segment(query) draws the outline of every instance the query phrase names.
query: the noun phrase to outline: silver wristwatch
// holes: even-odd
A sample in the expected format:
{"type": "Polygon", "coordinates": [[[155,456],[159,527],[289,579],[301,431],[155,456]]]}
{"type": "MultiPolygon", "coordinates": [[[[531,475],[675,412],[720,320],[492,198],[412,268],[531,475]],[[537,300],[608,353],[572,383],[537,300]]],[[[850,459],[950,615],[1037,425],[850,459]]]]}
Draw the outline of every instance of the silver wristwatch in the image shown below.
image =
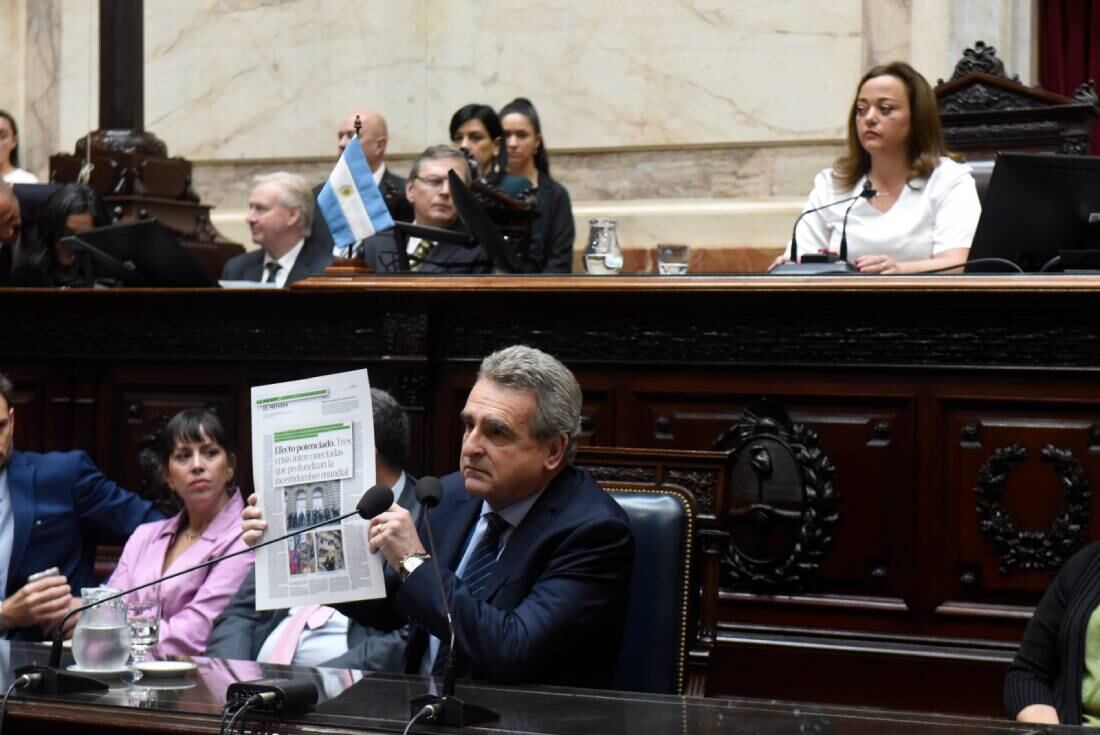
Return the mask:
{"type": "Polygon", "coordinates": [[[407,555],[400,560],[399,565],[399,571],[402,582],[404,582],[412,572],[425,562],[431,559],[430,555],[426,553],[413,553],[407,555]]]}

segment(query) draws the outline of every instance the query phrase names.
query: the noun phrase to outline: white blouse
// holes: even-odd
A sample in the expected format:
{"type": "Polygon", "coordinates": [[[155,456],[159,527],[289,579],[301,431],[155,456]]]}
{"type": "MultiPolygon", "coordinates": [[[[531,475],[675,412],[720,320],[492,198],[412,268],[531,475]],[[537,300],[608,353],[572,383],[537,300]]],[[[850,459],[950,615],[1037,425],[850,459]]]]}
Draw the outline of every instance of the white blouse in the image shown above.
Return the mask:
{"type": "Polygon", "coordinates": [[[3,180],[9,184],[34,184],[40,182],[35,175],[21,168],[16,168],[3,176],[3,180]]]}
{"type": "MultiPolygon", "coordinates": [[[[881,213],[866,199],[857,200],[848,217],[847,230],[847,245],[849,263],[864,255],[887,255],[898,263],[926,259],[947,250],[970,247],[981,212],[981,206],[970,167],[942,156],[936,168],[928,178],[911,180],[902,190],[892,207],[881,213]]],[[[798,256],[826,249],[839,254],[845,211],[852,202],[844,202],[806,216],[797,226],[798,256]]],[[[837,190],[831,167],[817,174],[805,211],[856,195],[863,190],[866,177],[861,178],[850,190],[837,190]]],[[[785,255],[790,255],[790,244],[785,255]]]]}

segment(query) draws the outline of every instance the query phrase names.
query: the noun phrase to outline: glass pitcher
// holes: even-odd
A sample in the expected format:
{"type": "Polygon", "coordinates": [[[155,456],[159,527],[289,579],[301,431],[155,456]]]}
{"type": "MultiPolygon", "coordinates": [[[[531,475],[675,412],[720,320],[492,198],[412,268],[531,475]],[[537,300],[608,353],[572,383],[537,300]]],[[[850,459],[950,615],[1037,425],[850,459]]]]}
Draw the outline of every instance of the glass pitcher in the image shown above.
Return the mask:
{"type": "MultiPolygon", "coordinates": [[[[130,638],[124,601],[120,598],[103,602],[82,612],[74,632],[72,652],[78,667],[88,671],[116,671],[124,668],[130,653],[130,638]]],[[[106,587],[82,588],[81,593],[84,604],[93,603],[116,594],[118,590],[106,587]]]]}
{"type": "Polygon", "coordinates": [[[584,264],[586,272],[596,275],[618,274],[621,270],[623,265],[623,257],[617,234],[617,223],[614,219],[601,217],[591,219],[587,246],[584,253],[584,264]]]}

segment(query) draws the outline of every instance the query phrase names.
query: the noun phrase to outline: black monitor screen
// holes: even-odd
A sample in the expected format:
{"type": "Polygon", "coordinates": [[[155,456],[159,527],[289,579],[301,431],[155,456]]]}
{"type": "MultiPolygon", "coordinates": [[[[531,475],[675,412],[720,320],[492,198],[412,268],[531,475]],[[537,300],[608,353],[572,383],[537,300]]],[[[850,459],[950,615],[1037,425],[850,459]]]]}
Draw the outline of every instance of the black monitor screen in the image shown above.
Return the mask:
{"type": "Polygon", "coordinates": [[[143,220],[135,222],[100,227],[63,240],[63,243],[73,248],[77,261],[89,281],[96,282],[108,281],[123,286],[162,287],[198,287],[215,286],[214,281],[202,268],[196,259],[181,246],[172,234],[156,220],[143,220]]]}
{"type": "MultiPolygon", "coordinates": [[[[1023,153],[1000,153],[996,161],[969,257],[971,261],[981,258],[1002,258],[1014,262],[1026,272],[1037,272],[1059,255],[1064,255],[1066,266],[1056,263],[1047,270],[1058,271],[1068,269],[1074,254],[1100,247],[1100,157],[1023,153]]],[[[1004,272],[1008,268],[995,264],[973,263],[966,266],[966,272],[1004,272]]]]}

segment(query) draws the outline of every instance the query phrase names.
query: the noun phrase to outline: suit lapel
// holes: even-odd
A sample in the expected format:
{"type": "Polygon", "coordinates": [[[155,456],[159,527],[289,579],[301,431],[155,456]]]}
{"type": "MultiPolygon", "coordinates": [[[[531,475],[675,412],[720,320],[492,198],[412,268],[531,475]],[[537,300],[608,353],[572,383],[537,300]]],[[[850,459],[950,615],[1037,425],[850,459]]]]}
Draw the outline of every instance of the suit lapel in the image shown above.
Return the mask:
{"type": "Polygon", "coordinates": [[[35,469],[21,452],[15,451],[8,467],[8,486],[13,512],[13,544],[8,576],[8,588],[12,589],[17,571],[21,567],[28,544],[34,518],[34,495],[35,469]]]}
{"type": "MultiPolygon", "coordinates": [[[[465,550],[465,543],[480,515],[482,500],[470,497],[463,488],[461,496],[447,514],[433,514],[435,519],[444,518],[444,532],[440,534],[439,553],[441,562],[447,569],[456,570],[465,550]]],[[[433,526],[433,530],[438,531],[440,526],[439,520],[433,520],[437,525],[433,526]]]]}
{"type": "Polygon", "coordinates": [[[263,281],[263,272],[264,252],[261,250],[256,252],[256,256],[250,260],[246,269],[243,274],[243,279],[253,281],[263,281]]]}
{"type": "Polygon", "coordinates": [[[520,570],[528,567],[528,559],[533,550],[537,549],[553,516],[557,511],[561,501],[562,478],[564,473],[559,473],[531,508],[509,539],[486,586],[484,599],[491,600],[497,591],[506,581],[520,570]]]}

